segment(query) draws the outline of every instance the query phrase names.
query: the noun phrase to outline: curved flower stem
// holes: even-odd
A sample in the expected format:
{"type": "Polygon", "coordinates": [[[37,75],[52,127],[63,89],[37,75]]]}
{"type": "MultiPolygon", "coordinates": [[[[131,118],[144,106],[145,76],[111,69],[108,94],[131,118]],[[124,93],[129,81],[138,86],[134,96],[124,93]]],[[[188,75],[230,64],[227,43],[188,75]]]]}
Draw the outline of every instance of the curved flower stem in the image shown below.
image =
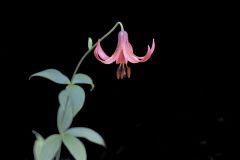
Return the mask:
{"type": "MultiPolygon", "coordinates": [[[[96,47],[97,43],[97,41],[82,57],[78,63],[74,71],[72,76],[71,81],[72,82],[74,77],[78,70],[81,64],[88,54],[96,47]]],[[[100,42],[110,35],[116,28],[119,24],[121,28],[121,31],[124,31],[124,28],[122,23],[121,22],[117,22],[111,30],[107,32],[104,36],[99,39],[100,42]]]]}
{"type": "Polygon", "coordinates": [[[122,23],[121,22],[117,22],[117,24],[119,24],[121,28],[121,31],[124,31],[124,28],[122,23]]]}

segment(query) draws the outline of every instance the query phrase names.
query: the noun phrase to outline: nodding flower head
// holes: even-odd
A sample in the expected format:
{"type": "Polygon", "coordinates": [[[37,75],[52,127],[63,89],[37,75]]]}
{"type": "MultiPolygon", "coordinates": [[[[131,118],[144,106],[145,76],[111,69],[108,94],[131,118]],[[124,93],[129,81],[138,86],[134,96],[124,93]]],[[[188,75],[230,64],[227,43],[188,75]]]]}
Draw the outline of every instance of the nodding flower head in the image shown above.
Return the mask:
{"type": "Polygon", "coordinates": [[[105,64],[110,64],[116,61],[116,64],[119,64],[119,68],[118,66],[116,74],[117,75],[117,79],[122,79],[126,77],[130,78],[131,72],[131,70],[129,66],[128,67],[128,62],[133,63],[145,62],[146,61],[150,58],[155,48],[155,43],[153,38],[151,49],[148,45],[148,50],[145,56],[140,57],[135,55],[133,52],[133,49],[131,44],[129,43],[128,38],[128,33],[125,31],[120,31],[118,35],[118,40],[117,47],[115,51],[110,57],[107,55],[105,53],[102,48],[99,39],[95,49],[94,52],[95,57],[100,61],[105,64]]]}

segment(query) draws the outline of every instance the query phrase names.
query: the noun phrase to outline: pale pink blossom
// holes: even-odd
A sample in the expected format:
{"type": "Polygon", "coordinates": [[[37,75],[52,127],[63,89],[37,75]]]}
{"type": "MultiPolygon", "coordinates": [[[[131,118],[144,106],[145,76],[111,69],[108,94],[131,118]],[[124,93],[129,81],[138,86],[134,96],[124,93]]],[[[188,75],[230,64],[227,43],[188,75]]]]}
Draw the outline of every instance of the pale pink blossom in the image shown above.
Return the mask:
{"type": "Polygon", "coordinates": [[[128,40],[128,33],[125,31],[120,31],[118,35],[118,40],[117,47],[115,51],[110,57],[107,55],[105,53],[102,48],[99,40],[95,49],[94,52],[95,57],[100,61],[105,64],[110,64],[116,61],[116,64],[119,64],[119,66],[116,73],[118,79],[122,79],[127,76],[129,78],[130,78],[131,72],[131,70],[129,66],[128,67],[128,62],[133,63],[145,62],[146,61],[150,58],[155,48],[155,43],[153,38],[151,49],[148,45],[148,49],[146,55],[141,57],[137,56],[133,53],[133,49],[131,45],[128,40]]]}

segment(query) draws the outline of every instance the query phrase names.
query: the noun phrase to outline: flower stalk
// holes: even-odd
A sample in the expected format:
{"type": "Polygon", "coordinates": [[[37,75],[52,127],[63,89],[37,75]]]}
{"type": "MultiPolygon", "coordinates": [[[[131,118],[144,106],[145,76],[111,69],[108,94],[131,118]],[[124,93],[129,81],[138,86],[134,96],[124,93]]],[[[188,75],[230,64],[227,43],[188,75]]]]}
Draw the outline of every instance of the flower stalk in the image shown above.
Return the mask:
{"type": "MultiPolygon", "coordinates": [[[[78,63],[72,75],[71,82],[72,82],[74,77],[78,70],[80,66],[83,61],[92,50],[96,47],[98,42],[97,42],[86,52],[85,53],[81,58],[78,63]]],[[[104,36],[99,39],[100,42],[106,38],[116,29],[118,25],[121,27],[121,31],[124,31],[124,28],[122,23],[121,22],[117,22],[112,28],[111,30],[107,32],[104,36]]]]}

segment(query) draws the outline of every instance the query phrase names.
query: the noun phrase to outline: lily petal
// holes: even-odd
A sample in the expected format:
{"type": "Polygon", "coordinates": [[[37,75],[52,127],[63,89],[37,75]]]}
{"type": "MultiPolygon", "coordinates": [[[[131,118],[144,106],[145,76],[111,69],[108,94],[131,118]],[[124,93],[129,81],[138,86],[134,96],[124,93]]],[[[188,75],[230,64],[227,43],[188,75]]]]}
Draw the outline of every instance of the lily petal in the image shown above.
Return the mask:
{"type": "Polygon", "coordinates": [[[151,56],[155,48],[155,42],[153,38],[153,40],[151,50],[149,46],[148,45],[148,50],[146,55],[142,57],[141,58],[141,62],[144,62],[148,60],[151,56]]]}
{"type": "Polygon", "coordinates": [[[119,53],[119,55],[116,61],[116,64],[121,64],[122,63],[127,64],[127,60],[124,55],[122,51],[119,53]]]}
{"type": "MultiPolygon", "coordinates": [[[[100,42],[100,40],[98,40],[97,45],[95,50],[96,50],[99,56],[102,60],[105,60],[109,58],[109,56],[105,54],[105,53],[102,48],[100,42]]],[[[94,53],[95,53],[95,52],[94,51],[94,53]]]]}
{"type": "Polygon", "coordinates": [[[94,53],[95,57],[100,61],[105,64],[110,64],[114,62],[114,60],[115,62],[118,56],[118,53],[116,52],[110,57],[106,55],[104,51],[102,49],[100,43],[100,42],[99,40],[96,49],[95,47],[94,53]]]}
{"type": "Polygon", "coordinates": [[[125,63],[126,65],[128,61],[132,63],[136,63],[140,62],[138,58],[138,57],[133,54],[133,49],[130,43],[129,42],[128,37],[128,33],[126,31],[123,31],[119,32],[119,35],[118,40],[120,43],[124,58],[125,58],[125,63]]]}
{"type": "Polygon", "coordinates": [[[127,61],[131,62],[132,63],[139,63],[140,62],[139,57],[136,56],[133,52],[133,50],[131,45],[128,41],[125,46],[124,44],[123,52],[125,57],[126,57],[127,61]]]}

